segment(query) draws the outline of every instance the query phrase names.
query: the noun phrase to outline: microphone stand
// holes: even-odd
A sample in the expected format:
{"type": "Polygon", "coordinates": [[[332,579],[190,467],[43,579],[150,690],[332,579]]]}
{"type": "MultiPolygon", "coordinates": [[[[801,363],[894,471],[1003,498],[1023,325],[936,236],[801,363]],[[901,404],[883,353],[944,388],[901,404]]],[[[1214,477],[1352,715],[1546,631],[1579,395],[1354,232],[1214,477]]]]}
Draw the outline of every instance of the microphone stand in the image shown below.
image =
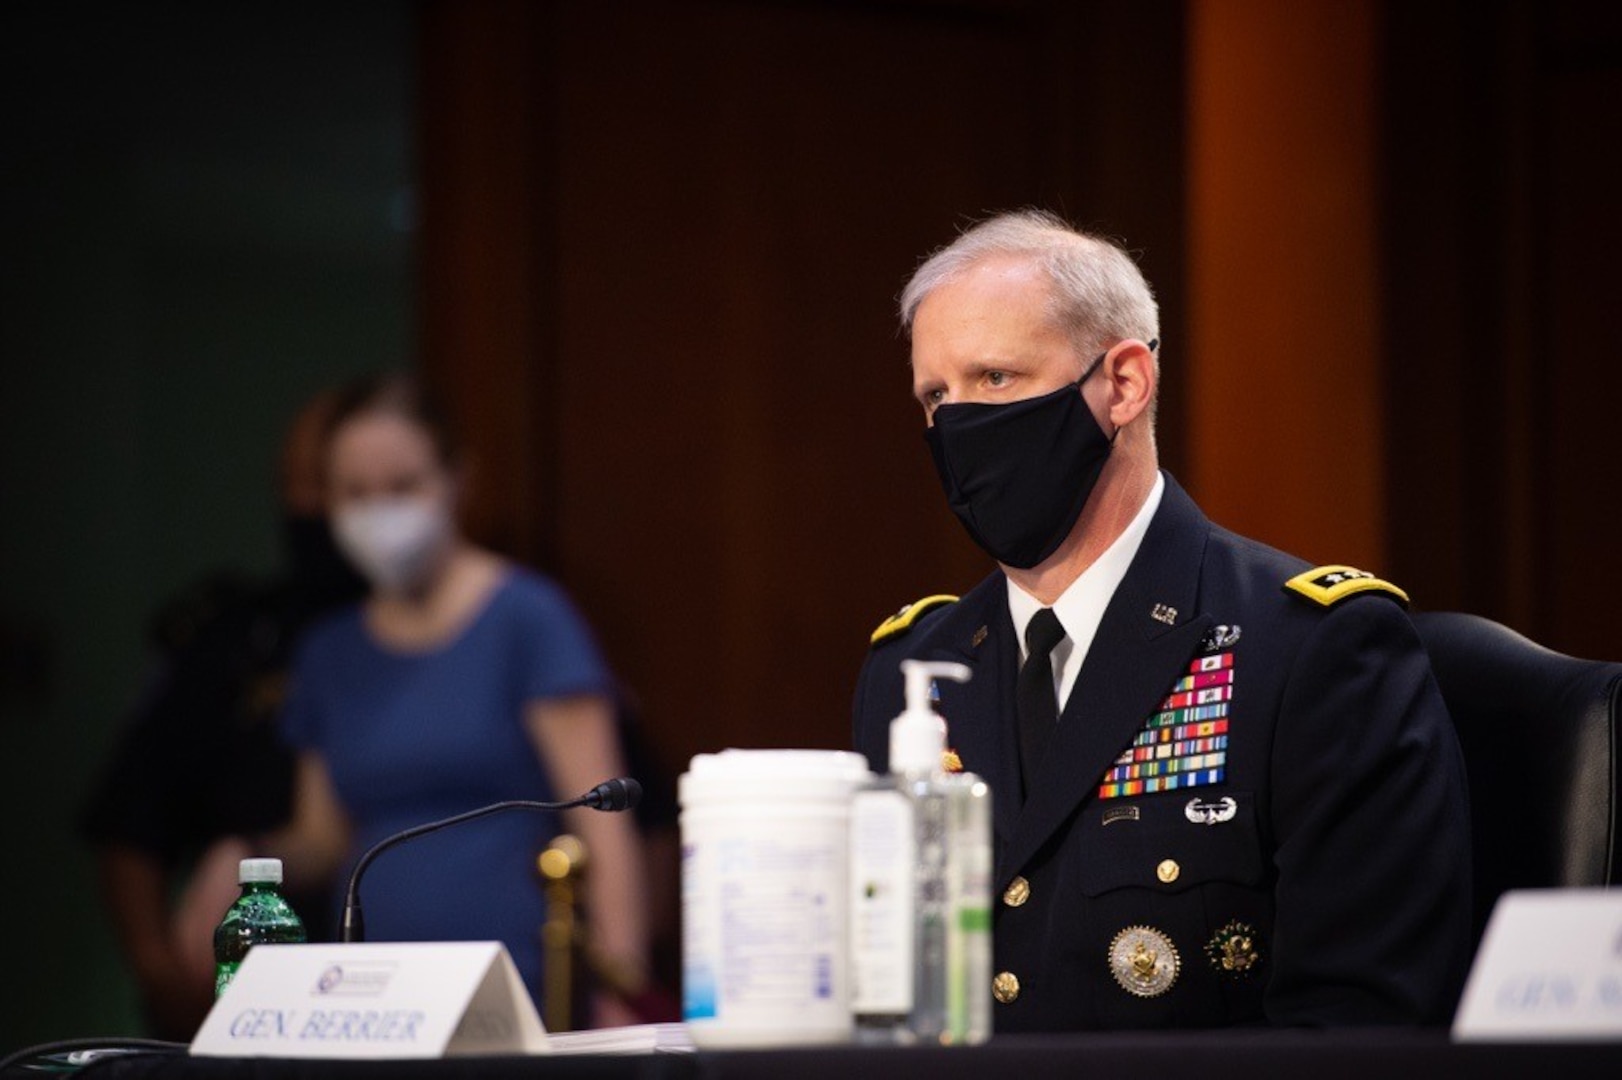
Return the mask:
{"type": "Polygon", "coordinates": [[[340,943],[356,943],[365,941],[364,920],[359,894],[359,882],[365,870],[377,856],[395,845],[422,835],[498,813],[513,810],[552,812],[584,806],[608,812],[621,811],[635,807],[641,796],[641,785],[631,777],[605,781],[586,794],[564,802],[545,802],[529,800],[509,800],[478,808],[440,820],[412,827],[384,838],[367,849],[356,863],[348,881],[340,928],[340,943]]]}

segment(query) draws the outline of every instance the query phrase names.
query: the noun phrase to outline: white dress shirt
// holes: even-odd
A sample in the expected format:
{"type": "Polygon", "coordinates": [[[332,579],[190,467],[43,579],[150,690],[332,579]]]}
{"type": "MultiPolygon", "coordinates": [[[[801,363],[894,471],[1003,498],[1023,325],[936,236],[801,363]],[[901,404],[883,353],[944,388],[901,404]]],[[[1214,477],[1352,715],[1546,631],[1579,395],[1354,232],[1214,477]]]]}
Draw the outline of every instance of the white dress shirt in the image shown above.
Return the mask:
{"type": "MultiPolygon", "coordinates": [[[[1163,475],[1157,474],[1155,483],[1143,505],[1123,532],[1051,605],[1067,636],[1055,646],[1051,655],[1058,703],[1062,713],[1108,604],[1135,557],[1163,495],[1165,484],[1163,475]]],[[[1007,584],[1009,608],[1019,645],[1021,665],[1026,659],[1025,633],[1030,620],[1043,604],[1009,580],[1007,584]]]]}

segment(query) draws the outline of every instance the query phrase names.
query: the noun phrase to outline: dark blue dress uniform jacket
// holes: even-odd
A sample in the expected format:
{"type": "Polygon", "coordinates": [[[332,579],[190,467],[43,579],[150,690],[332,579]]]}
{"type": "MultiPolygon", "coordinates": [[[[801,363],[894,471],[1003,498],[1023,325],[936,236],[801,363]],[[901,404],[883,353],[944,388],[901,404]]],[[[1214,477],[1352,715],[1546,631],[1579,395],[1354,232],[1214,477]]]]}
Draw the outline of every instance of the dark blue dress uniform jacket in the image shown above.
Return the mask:
{"type": "Polygon", "coordinates": [[[996,846],[994,968],[1018,979],[1017,998],[994,1006],[997,1032],[1273,1023],[1305,1025],[1439,1023],[1447,1020],[1469,960],[1469,815],[1461,753],[1420,642],[1400,604],[1371,591],[1324,606],[1282,588],[1308,564],[1212,525],[1169,476],[1161,506],[1105,614],[1023,807],[1020,795],[1013,692],[1019,657],[1001,572],[871,651],[855,696],[855,743],[877,771],[887,768],[888,723],[904,706],[898,662],[906,658],[961,661],[974,671],[968,685],[939,681],[939,708],[964,767],[992,784],[996,846]],[[1225,776],[1216,784],[1132,797],[1100,798],[1100,780],[1223,624],[1240,629],[1233,645],[1225,776]],[[1110,972],[1109,952],[1118,932],[1133,926],[1152,927],[1175,945],[1180,967],[1170,989],[1153,998],[1128,993],[1110,972]],[[1226,971],[1207,953],[1224,926],[1252,933],[1253,964],[1243,973],[1226,971]],[[1189,802],[1218,803],[1233,798],[1233,817],[1213,825],[1190,819],[1189,802]],[[1002,894],[1018,878],[1029,896],[1017,907],[1002,894]]]}

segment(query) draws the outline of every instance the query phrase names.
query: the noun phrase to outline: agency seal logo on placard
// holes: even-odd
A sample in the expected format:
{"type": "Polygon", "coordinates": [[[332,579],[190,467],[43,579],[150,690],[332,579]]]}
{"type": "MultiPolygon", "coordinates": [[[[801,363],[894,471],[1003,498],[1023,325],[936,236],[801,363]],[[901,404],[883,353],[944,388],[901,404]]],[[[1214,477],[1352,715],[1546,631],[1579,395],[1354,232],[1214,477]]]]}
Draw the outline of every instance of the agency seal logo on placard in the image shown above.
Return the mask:
{"type": "Polygon", "coordinates": [[[398,965],[391,962],[366,962],[368,963],[332,964],[322,971],[313,989],[313,994],[325,996],[377,996],[386,991],[398,965]]]}

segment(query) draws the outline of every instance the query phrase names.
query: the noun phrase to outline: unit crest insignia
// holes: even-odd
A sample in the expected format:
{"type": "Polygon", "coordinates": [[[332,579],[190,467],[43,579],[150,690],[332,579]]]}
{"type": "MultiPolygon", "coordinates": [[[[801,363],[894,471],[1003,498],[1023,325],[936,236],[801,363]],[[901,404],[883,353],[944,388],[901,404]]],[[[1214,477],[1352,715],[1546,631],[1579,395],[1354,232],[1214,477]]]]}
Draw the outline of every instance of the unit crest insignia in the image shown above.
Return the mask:
{"type": "Polygon", "coordinates": [[[1206,956],[1220,974],[1238,977],[1248,976],[1262,959],[1259,949],[1259,936],[1254,927],[1247,923],[1235,920],[1229,922],[1219,929],[1205,947],[1206,956]]]}

